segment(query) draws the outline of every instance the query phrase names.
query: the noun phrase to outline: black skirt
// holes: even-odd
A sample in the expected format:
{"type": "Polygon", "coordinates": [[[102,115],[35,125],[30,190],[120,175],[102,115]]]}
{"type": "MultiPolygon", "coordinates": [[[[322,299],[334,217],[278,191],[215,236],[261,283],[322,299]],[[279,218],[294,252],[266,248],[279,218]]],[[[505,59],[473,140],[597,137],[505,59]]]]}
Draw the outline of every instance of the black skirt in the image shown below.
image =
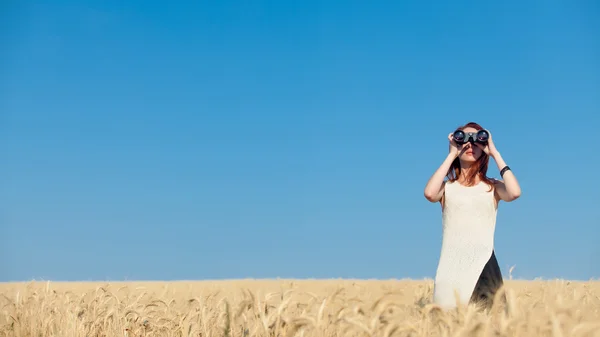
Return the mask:
{"type": "MultiPolygon", "coordinates": [[[[486,309],[490,309],[493,305],[494,298],[499,289],[503,286],[503,277],[494,251],[493,250],[490,258],[484,267],[477,282],[472,295],[470,299],[470,303],[473,303],[486,309]]],[[[502,296],[500,299],[501,302],[506,302],[506,297],[502,296]]]]}

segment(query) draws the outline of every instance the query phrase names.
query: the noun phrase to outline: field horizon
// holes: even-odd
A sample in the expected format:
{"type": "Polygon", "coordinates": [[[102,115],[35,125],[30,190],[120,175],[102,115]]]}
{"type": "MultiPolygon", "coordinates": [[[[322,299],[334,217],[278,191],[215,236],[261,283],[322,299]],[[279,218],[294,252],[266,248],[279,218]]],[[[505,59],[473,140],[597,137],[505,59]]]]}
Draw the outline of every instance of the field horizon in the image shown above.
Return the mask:
{"type": "MultiPolygon", "coordinates": [[[[19,284],[37,282],[50,282],[54,284],[61,284],[88,283],[92,284],[101,283],[170,283],[193,282],[230,282],[249,281],[253,282],[258,281],[321,281],[325,282],[338,281],[353,281],[386,282],[391,281],[402,282],[406,281],[411,282],[418,281],[422,282],[424,281],[433,282],[434,278],[430,277],[414,278],[415,277],[397,278],[365,278],[331,277],[327,278],[309,277],[267,277],[263,278],[241,277],[239,278],[215,278],[193,279],[97,279],[63,280],[45,279],[41,278],[37,279],[22,280],[0,281],[0,285],[19,284]]],[[[555,277],[546,277],[526,278],[512,277],[504,276],[504,282],[534,282],[541,281],[545,282],[554,281],[577,282],[600,282],[600,278],[592,277],[588,279],[574,279],[555,277]]]]}

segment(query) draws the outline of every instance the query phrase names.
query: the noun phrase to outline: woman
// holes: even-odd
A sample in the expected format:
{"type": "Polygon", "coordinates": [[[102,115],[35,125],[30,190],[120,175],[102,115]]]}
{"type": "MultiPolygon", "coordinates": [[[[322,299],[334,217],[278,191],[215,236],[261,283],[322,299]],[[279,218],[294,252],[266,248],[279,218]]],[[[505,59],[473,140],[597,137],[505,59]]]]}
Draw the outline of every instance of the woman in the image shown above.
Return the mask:
{"type": "Polygon", "coordinates": [[[496,147],[489,132],[476,123],[471,122],[458,129],[447,137],[450,143],[448,156],[429,180],[424,191],[425,198],[431,202],[440,202],[442,210],[443,236],[440,257],[435,277],[433,301],[443,308],[451,308],[456,306],[455,290],[462,304],[475,303],[490,308],[496,293],[503,284],[503,280],[494,251],[494,237],[498,204],[500,200],[510,202],[518,198],[522,192],[514,174],[506,164],[496,147]],[[503,180],[490,179],[487,175],[489,156],[495,160],[503,180]]]}

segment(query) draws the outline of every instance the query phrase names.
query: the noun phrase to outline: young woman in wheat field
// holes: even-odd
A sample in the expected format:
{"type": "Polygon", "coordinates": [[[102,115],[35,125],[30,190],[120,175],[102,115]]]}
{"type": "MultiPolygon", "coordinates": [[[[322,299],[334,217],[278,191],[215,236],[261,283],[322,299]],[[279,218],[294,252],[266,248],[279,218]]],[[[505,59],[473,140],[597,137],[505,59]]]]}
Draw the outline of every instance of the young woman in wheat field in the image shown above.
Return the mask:
{"type": "Polygon", "coordinates": [[[492,305],[494,297],[504,281],[494,251],[494,238],[498,205],[500,201],[510,202],[516,200],[521,194],[520,186],[514,174],[506,164],[495,145],[490,132],[474,122],[470,122],[448,135],[449,145],[449,154],[427,183],[424,192],[427,201],[440,203],[442,210],[442,246],[434,283],[433,301],[445,309],[456,307],[455,291],[463,304],[475,303],[489,309],[492,305]],[[503,180],[486,177],[490,156],[495,160],[503,180]]]}

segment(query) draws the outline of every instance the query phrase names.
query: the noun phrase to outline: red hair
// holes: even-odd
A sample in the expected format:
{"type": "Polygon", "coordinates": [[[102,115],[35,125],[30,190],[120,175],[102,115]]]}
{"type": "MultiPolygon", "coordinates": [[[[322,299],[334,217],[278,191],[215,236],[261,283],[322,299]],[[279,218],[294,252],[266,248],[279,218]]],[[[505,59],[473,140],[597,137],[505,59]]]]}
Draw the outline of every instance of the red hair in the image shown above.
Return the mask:
{"type": "MultiPolygon", "coordinates": [[[[465,186],[474,186],[477,178],[478,178],[483,182],[490,186],[490,192],[494,186],[494,181],[487,176],[489,157],[486,153],[482,151],[482,155],[478,159],[473,165],[473,170],[466,174],[465,179],[465,186]]],[[[460,175],[461,171],[460,161],[458,156],[453,162],[447,173],[446,177],[447,177],[449,182],[453,182],[457,180],[460,175]]],[[[468,127],[474,128],[478,131],[484,129],[480,125],[474,122],[470,122],[457,128],[458,129],[463,130],[468,127]]]]}

